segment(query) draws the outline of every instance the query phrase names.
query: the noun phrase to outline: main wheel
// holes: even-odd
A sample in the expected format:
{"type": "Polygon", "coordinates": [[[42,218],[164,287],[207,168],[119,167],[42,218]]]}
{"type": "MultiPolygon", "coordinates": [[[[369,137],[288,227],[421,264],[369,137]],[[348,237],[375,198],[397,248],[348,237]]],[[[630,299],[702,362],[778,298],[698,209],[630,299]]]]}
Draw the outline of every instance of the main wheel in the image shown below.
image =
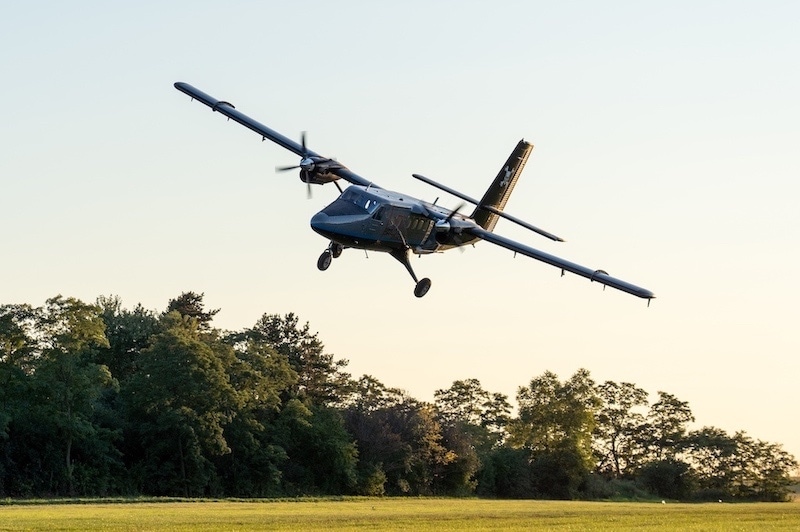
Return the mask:
{"type": "Polygon", "coordinates": [[[415,287],[414,291],[414,295],[419,298],[423,297],[429,290],[431,286],[431,280],[428,278],[424,278],[418,282],[415,287]]]}
{"type": "Polygon", "coordinates": [[[320,256],[317,263],[318,270],[324,271],[328,269],[332,261],[332,255],[329,250],[325,250],[320,256]]]}
{"type": "Polygon", "coordinates": [[[342,253],[344,248],[341,244],[333,242],[332,241],[330,248],[331,253],[333,258],[338,258],[342,253]]]}

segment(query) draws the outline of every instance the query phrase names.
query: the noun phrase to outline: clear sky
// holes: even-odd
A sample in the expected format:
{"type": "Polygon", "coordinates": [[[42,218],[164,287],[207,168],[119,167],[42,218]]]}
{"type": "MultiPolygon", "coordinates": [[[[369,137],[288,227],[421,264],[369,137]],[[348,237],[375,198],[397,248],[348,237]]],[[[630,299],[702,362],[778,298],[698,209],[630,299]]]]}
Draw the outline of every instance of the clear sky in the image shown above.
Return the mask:
{"type": "Polygon", "coordinates": [[[129,309],[138,303],[159,311],[182,291],[204,292],[208,307],[221,309],[215,325],[232,330],[251,326],[263,313],[297,313],[355,376],[367,373],[424,401],[457,379],[478,378],[487,390],[509,394],[548,369],[564,379],[584,367],[597,379],[633,382],[652,393],[664,390],[690,403],[699,427],[709,424],[780,444],[800,459],[800,426],[796,421],[800,344],[796,306],[800,295],[800,183],[800,3],[762,1],[623,2],[445,1],[143,2],[12,2],[0,9],[0,235],[0,303],[42,303],[57,293],[92,301],[99,295],[118,294],[129,309]],[[305,129],[311,147],[385,187],[453,207],[460,201],[410,178],[419,172],[473,196],[481,195],[520,137],[536,145],[506,211],[567,239],[556,244],[501,220],[496,232],[655,291],[653,304],[588,281],[488,244],[414,260],[416,272],[433,280],[431,291],[420,301],[403,266],[385,255],[349,250],[324,273],[315,262],[327,243],[309,229],[308,219],[337,195],[333,186],[315,187],[312,201],[295,174],[274,174],[274,166],[296,164],[297,158],[173,89],[174,81],[186,81],[294,139],[305,129]]]}

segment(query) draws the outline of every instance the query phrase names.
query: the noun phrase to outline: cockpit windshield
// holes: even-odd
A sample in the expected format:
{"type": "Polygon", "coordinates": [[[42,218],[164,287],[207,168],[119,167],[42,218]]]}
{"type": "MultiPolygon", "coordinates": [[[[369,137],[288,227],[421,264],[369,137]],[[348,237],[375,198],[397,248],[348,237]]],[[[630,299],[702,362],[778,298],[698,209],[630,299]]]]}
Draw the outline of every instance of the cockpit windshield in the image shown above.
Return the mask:
{"type": "Polygon", "coordinates": [[[347,201],[364,209],[371,215],[379,206],[381,203],[365,194],[359,189],[350,187],[338,198],[341,200],[347,201]]]}

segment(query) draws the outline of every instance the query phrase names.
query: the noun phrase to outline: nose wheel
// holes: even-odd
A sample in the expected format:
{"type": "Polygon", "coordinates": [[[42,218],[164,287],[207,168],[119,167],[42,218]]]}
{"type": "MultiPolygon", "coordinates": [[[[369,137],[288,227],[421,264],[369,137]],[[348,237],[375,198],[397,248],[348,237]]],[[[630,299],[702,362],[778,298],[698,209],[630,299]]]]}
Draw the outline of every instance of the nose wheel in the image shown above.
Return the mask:
{"type": "Polygon", "coordinates": [[[320,271],[324,271],[328,269],[333,259],[332,251],[326,249],[320,256],[317,262],[317,266],[320,271]]]}
{"type": "Polygon", "coordinates": [[[324,271],[329,268],[333,259],[341,256],[344,248],[341,244],[335,242],[331,242],[327,249],[318,257],[317,266],[320,271],[324,271]]]}

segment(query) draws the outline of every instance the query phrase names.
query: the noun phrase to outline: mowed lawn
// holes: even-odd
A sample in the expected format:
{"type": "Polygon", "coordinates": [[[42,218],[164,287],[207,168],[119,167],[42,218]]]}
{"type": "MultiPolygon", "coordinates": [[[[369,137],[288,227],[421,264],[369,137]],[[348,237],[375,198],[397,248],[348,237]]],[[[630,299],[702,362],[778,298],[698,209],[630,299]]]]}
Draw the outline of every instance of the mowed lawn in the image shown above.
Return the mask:
{"type": "Polygon", "coordinates": [[[403,498],[357,498],[344,500],[235,502],[229,501],[59,504],[18,504],[0,505],[0,530],[269,530],[555,530],[701,530],[705,531],[762,530],[800,530],[800,503],[742,504],[675,504],[551,501],[507,501],[462,499],[403,498]]]}

